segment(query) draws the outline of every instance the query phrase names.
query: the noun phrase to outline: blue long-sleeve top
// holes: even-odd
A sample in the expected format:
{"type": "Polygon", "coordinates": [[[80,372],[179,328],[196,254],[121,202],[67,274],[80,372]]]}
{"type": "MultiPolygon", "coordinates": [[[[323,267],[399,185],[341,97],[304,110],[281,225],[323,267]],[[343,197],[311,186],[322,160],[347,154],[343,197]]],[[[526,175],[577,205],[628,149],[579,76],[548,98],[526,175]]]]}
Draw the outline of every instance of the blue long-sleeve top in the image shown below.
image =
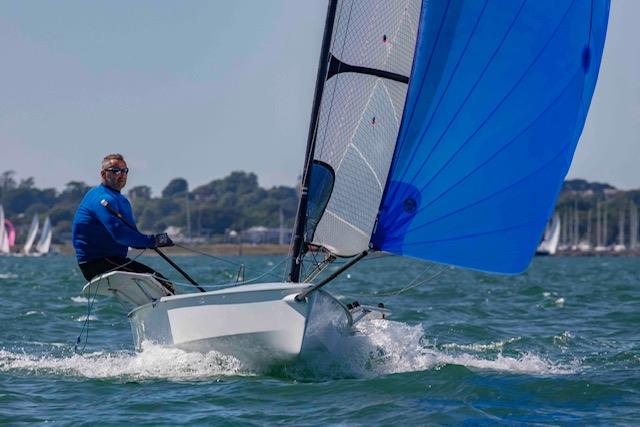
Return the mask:
{"type": "Polygon", "coordinates": [[[105,198],[109,205],[119,212],[127,222],[135,227],[135,222],[130,204],[127,198],[119,192],[101,184],[86,193],[75,214],[72,227],[72,240],[78,263],[86,262],[110,256],[127,257],[128,247],[141,248],[151,248],[156,246],[154,236],[146,235],[125,225],[122,221],[100,203],[105,198]]]}

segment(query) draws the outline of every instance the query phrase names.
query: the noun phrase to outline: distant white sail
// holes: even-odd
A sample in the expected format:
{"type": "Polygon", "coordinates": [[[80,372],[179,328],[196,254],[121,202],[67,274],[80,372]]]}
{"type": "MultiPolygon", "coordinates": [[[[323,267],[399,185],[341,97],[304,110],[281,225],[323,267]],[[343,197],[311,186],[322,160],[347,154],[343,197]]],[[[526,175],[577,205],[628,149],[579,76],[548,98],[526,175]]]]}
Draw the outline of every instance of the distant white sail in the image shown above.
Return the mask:
{"type": "Polygon", "coordinates": [[[30,226],[25,243],[23,249],[23,253],[27,256],[30,252],[36,237],[39,227],[39,223],[38,216],[39,215],[35,214],[30,226]]]}
{"type": "Polygon", "coordinates": [[[0,205],[0,254],[9,253],[9,247],[8,234],[5,229],[4,222],[4,211],[2,205],[0,205]]]}
{"type": "Polygon", "coordinates": [[[40,254],[45,255],[43,254],[48,254],[50,249],[52,237],[52,228],[49,216],[47,216],[44,222],[42,230],[39,241],[36,245],[36,251],[40,254]]]}
{"type": "Polygon", "coordinates": [[[560,217],[556,212],[553,216],[550,226],[548,226],[545,232],[543,241],[540,244],[537,249],[536,254],[541,255],[554,255],[556,252],[558,246],[560,234],[560,217]]]}
{"type": "MultiPolygon", "coordinates": [[[[8,234],[5,229],[4,232],[2,239],[0,242],[0,254],[10,254],[10,248],[8,236],[8,234]]],[[[1,227],[4,229],[4,226],[1,227]]]]}

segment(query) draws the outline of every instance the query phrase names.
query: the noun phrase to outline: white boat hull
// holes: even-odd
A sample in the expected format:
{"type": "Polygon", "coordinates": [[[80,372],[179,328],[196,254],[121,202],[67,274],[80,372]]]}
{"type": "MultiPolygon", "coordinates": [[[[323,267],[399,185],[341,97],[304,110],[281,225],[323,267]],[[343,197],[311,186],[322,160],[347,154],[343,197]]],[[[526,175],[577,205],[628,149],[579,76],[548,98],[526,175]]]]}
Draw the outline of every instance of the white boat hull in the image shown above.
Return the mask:
{"type": "Polygon", "coordinates": [[[148,341],[152,343],[180,348],[187,350],[205,352],[213,350],[232,355],[242,360],[252,359],[263,360],[267,359],[284,360],[296,357],[301,351],[311,308],[315,298],[299,302],[295,301],[295,296],[304,286],[293,286],[289,284],[242,285],[221,291],[164,297],[158,302],[145,305],[133,310],[129,315],[136,348],[140,349],[143,342],[148,341]]]}

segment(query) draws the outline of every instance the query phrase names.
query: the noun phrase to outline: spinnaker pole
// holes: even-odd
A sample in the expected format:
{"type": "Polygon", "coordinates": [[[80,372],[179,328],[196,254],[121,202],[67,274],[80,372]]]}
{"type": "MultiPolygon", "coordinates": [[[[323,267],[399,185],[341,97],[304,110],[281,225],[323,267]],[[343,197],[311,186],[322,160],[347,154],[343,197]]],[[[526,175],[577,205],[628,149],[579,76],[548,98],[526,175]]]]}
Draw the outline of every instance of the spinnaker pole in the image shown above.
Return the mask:
{"type": "Polygon", "coordinates": [[[308,195],[311,167],[314,155],[317,125],[323,90],[326,80],[330,58],[330,46],[337,6],[337,0],[329,0],[324,32],[320,55],[317,78],[316,82],[311,114],[303,172],[300,191],[301,195],[299,201],[290,253],[291,255],[291,263],[289,277],[289,282],[299,282],[303,256],[305,251],[304,244],[304,234],[308,201],[308,195]]]}

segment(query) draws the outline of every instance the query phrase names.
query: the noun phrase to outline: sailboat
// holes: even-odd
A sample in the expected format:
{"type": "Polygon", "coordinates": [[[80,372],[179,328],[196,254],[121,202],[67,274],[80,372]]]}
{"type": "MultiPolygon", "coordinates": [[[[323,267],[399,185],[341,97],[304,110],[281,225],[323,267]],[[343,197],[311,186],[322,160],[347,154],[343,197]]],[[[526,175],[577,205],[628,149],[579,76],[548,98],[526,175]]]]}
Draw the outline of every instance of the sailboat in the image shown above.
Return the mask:
{"type": "Polygon", "coordinates": [[[36,213],[33,218],[30,225],[25,242],[23,246],[23,254],[27,256],[31,254],[31,250],[37,236],[39,228],[39,223],[38,214],[36,213]]]}
{"type": "Polygon", "coordinates": [[[555,213],[553,214],[551,222],[545,230],[542,242],[539,245],[536,251],[536,255],[555,255],[559,243],[560,233],[560,219],[559,214],[555,213]]]}
{"type": "Polygon", "coordinates": [[[9,240],[8,231],[7,231],[3,221],[0,225],[1,230],[0,231],[0,255],[8,255],[11,253],[9,240]]]}
{"type": "Polygon", "coordinates": [[[83,288],[89,295],[111,295],[134,307],[128,315],[137,349],[145,341],[197,351],[216,350],[242,358],[260,357],[275,362],[293,358],[316,346],[326,345],[323,337],[350,333],[355,322],[368,315],[387,314],[373,307],[347,306],[326,290],[326,286],[347,269],[372,253],[387,253],[491,273],[516,274],[526,270],[552,211],[581,133],[597,79],[608,21],[609,1],[505,1],[329,0],[305,156],[301,193],[291,249],[287,282],[232,286],[218,290],[171,295],[152,276],[115,271],[96,278],[83,288]],[[317,273],[337,259],[348,260],[319,282],[317,273]]]}
{"type": "Polygon", "coordinates": [[[9,255],[11,252],[12,240],[15,238],[15,234],[12,235],[13,228],[11,224],[5,217],[3,206],[0,203],[0,255],[9,255]]]}
{"type": "Polygon", "coordinates": [[[47,255],[50,251],[52,239],[52,226],[49,215],[45,219],[40,236],[35,248],[35,254],[38,256],[47,255]]]}
{"type": "Polygon", "coordinates": [[[49,254],[51,246],[53,230],[49,215],[46,217],[41,230],[39,222],[38,215],[36,212],[31,222],[23,248],[23,255],[28,256],[40,256],[49,254]],[[36,244],[37,233],[40,229],[40,236],[36,244]]]}

